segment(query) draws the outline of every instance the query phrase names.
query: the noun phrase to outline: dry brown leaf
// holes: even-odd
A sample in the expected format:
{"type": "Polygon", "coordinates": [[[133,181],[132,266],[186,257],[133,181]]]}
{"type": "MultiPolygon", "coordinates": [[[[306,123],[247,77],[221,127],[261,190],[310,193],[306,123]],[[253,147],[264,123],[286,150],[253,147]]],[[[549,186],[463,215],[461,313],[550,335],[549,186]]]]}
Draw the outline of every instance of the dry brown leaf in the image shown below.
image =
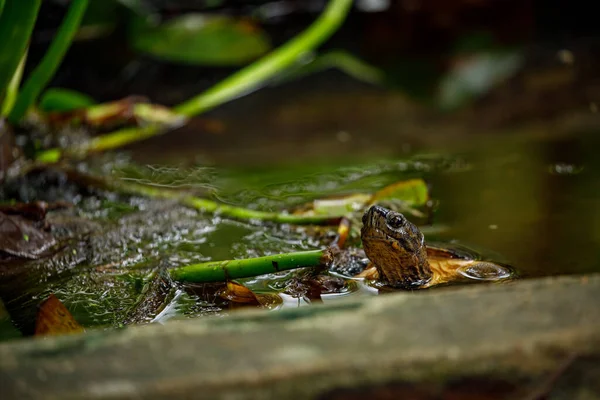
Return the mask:
{"type": "Polygon", "coordinates": [[[256,295],[249,289],[244,286],[234,282],[228,281],[226,287],[220,293],[220,297],[235,303],[242,303],[246,304],[261,305],[256,295]]]}
{"type": "Polygon", "coordinates": [[[84,331],[83,327],[75,320],[71,314],[58,298],[53,294],[52,293],[40,306],[37,317],[35,331],[35,336],[48,335],[57,335],[79,333],[84,331]]]}

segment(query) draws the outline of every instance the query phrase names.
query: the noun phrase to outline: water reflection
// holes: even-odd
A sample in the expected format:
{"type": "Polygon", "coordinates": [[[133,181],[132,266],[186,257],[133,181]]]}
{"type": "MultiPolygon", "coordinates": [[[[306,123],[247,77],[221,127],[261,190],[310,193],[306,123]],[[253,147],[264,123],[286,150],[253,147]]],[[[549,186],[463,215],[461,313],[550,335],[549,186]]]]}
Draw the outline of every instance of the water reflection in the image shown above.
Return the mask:
{"type": "Polygon", "coordinates": [[[478,262],[461,267],[456,270],[465,277],[471,279],[485,281],[496,281],[509,278],[512,274],[509,268],[490,262],[478,262]]]}

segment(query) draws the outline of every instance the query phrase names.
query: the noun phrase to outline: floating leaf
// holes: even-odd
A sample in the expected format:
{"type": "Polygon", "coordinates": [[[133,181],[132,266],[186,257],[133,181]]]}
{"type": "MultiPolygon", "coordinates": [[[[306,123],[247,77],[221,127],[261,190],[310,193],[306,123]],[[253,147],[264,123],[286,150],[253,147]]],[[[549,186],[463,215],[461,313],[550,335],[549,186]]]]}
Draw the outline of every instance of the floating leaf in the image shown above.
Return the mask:
{"type": "Polygon", "coordinates": [[[394,200],[400,201],[410,207],[424,206],[429,199],[428,189],[426,183],[421,179],[410,179],[412,180],[402,181],[387,186],[373,194],[369,202],[371,204],[381,201],[394,200]]]}
{"type": "Polygon", "coordinates": [[[46,335],[57,335],[79,333],[83,332],[84,330],[82,326],[78,324],[71,314],[59,299],[54,294],[50,294],[47,300],[42,303],[38,312],[35,329],[35,336],[46,335]]]}
{"type": "Polygon", "coordinates": [[[59,88],[49,88],[42,96],[39,105],[40,110],[47,112],[64,112],[89,107],[97,103],[89,96],[79,92],[67,89],[59,88]]]}
{"type": "Polygon", "coordinates": [[[377,202],[386,201],[397,202],[408,208],[413,207],[417,207],[425,205],[429,198],[428,189],[426,183],[421,179],[412,179],[410,180],[397,182],[385,187],[373,194],[357,193],[345,196],[322,199],[318,199],[296,211],[294,214],[309,216],[313,215],[320,216],[340,217],[349,215],[363,209],[367,206],[377,202]]]}
{"type": "Polygon", "coordinates": [[[347,215],[364,207],[371,197],[371,195],[358,193],[349,195],[348,196],[314,200],[312,203],[312,213],[315,215],[333,215],[340,216],[347,215]]]}
{"type": "Polygon", "coordinates": [[[137,50],[165,60],[196,65],[236,66],[245,64],[257,58],[270,50],[270,43],[262,30],[248,20],[240,20],[225,16],[218,16],[198,14],[187,14],[168,21],[158,26],[153,26],[141,19],[136,19],[131,30],[130,38],[132,46],[137,50]]]}

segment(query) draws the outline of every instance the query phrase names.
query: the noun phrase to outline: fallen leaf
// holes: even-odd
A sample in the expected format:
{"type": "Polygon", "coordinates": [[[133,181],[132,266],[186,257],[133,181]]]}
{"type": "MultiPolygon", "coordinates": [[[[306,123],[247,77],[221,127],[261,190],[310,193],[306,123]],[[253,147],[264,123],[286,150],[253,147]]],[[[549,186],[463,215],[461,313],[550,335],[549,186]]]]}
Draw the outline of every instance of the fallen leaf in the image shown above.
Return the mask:
{"type": "Polygon", "coordinates": [[[229,301],[229,309],[235,309],[249,307],[256,307],[272,309],[280,305],[282,300],[278,295],[270,293],[256,294],[254,292],[242,285],[234,282],[228,281],[226,287],[219,289],[218,294],[221,298],[229,301]]]}
{"type": "Polygon", "coordinates": [[[225,289],[224,287],[219,293],[220,297],[235,303],[251,304],[256,305],[261,305],[256,295],[249,289],[244,286],[234,282],[228,281],[225,289]]]}
{"type": "Polygon", "coordinates": [[[9,215],[0,211],[0,251],[17,257],[35,259],[40,257],[48,250],[56,244],[56,241],[51,234],[41,229],[39,222],[28,219],[20,215],[9,215]]]}
{"type": "Polygon", "coordinates": [[[84,330],[82,326],[78,324],[71,314],[59,299],[54,294],[50,294],[50,296],[41,304],[38,312],[34,334],[37,336],[46,335],[57,335],[79,333],[83,332],[84,330]]]}

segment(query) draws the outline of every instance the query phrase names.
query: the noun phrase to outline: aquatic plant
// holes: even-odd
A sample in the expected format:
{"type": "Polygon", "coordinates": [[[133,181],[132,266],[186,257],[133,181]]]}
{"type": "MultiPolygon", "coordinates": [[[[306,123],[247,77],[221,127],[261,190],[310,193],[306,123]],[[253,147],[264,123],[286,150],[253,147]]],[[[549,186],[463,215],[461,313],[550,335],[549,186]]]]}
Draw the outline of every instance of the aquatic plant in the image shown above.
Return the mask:
{"type": "MultiPolygon", "coordinates": [[[[251,64],[216,84],[204,92],[174,107],[175,112],[186,117],[195,116],[233,99],[255,90],[294,64],[302,56],[320,45],[339,28],[350,8],[353,0],[331,0],[321,15],[304,31],[288,42],[251,64]]],[[[65,150],[67,154],[73,157],[80,157],[89,153],[109,150],[165,133],[170,129],[162,124],[151,124],[145,126],[124,128],[114,132],[99,136],[80,146],[74,151],[65,150]]],[[[44,151],[39,154],[37,160],[45,162],[55,162],[65,154],[63,150],[56,148],[44,151]]]]}
{"type": "Polygon", "coordinates": [[[41,0],[22,1],[18,0],[1,0],[0,5],[0,35],[3,39],[0,45],[0,99],[2,99],[1,116],[6,117],[13,123],[19,122],[23,117],[28,109],[36,100],[41,92],[51,79],[57,70],[73,40],[90,0],[73,0],[65,17],[44,57],[28,77],[20,89],[19,84],[22,76],[27,53],[27,48],[41,4],[41,0]]]}

